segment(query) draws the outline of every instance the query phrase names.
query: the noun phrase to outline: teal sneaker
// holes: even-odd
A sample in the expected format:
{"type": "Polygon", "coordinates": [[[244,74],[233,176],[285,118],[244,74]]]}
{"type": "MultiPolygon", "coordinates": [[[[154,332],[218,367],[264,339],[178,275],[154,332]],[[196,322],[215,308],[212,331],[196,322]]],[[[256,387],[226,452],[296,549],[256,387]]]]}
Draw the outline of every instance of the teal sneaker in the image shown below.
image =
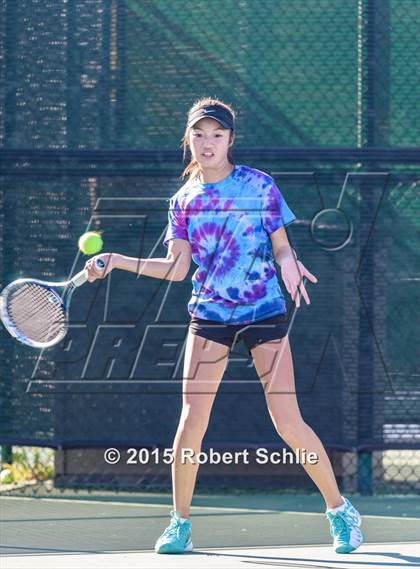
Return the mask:
{"type": "Polygon", "coordinates": [[[188,519],[181,522],[179,514],[175,511],[170,511],[171,519],[170,525],[165,529],[163,533],[158,539],[155,545],[155,552],[160,554],[165,553],[171,554],[174,553],[181,553],[193,550],[193,544],[191,538],[191,523],[188,519]]]}
{"type": "Polygon", "coordinates": [[[350,553],[359,547],[363,542],[363,536],[359,527],[361,524],[361,517],[358,511],[353,507],[351,503],[347,498],[343,497],[345,505],[345,510],[334,512],[330,511],[326,511],[326,515],[330,523],[330,531],[331,535],[334,539],[334,549],[336,553],[350,553]]]}

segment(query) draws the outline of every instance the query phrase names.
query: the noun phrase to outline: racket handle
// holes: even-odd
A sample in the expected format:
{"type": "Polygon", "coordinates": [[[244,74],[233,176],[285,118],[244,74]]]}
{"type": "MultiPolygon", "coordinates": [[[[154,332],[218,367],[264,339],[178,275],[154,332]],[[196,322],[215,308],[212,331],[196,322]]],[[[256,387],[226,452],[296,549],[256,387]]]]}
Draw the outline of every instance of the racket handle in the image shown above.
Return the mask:
{"type": "MultiPolygon", "coordinates": [[[[72,278],[70,282],[76,287],[78,287],[86,283],[88,279],[88,270],[84,269],[78,273],[72,278]]],[[[100,270],[104,268],[105,266],[105,262],[101,259],[96,259],[95,263],[97,268],[100,270]]]]}

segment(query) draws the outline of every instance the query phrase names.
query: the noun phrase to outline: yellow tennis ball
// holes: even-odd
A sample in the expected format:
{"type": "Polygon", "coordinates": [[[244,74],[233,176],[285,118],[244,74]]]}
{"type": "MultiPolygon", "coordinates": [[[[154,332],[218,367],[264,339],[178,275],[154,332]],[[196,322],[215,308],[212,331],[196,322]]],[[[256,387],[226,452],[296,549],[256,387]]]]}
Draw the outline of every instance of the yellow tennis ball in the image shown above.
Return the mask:
{"type": "Polygon", "coordinates": [[[103,241],[101,236],[99,233],[91,231],[85,233],[79,238],[78,243],[79,250],[86,255],[92,255],[100,252],[103,246],[103,241]]]}

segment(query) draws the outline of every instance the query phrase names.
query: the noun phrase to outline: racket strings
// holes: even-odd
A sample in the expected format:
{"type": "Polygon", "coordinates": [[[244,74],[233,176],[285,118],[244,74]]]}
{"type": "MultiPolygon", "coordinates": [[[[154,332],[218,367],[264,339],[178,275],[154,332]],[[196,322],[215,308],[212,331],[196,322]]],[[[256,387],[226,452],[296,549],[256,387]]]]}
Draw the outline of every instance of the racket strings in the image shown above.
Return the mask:
{"type": "Polygon", "coordinates": [[[38,287],[38,291],[32,286],[26,290],[14,296],[13,300],[10,305],[10,312],[12,321],[21,334],[32,340],[39,342],[47,342],[53,339],[61,331],[64,319],[59,299],[56,299],[54,305],[51,301],[51,293],[38,287]]]}
{"type": "Polygon", "coordinates": [[[32,285],[26,285],[17,290],[13,296],[13,301],[10,306],[11,315],[19,319],[20,322],[23,326],[26,322],[30,326],[34,317],[39,309],[39,305],[43,300],[45,296],[45,289],[40,291],[40,287],[32,285]]]}
{"type": "Polygon", "coordinates": [[[19,334],[35,342],[46,343],[65,333],[66,329],[66,315],[60,299],[52,291],[45,287],[34,283],[26,283],[19,286],[9,294],[7,305],[9,317],[19,334]]]}

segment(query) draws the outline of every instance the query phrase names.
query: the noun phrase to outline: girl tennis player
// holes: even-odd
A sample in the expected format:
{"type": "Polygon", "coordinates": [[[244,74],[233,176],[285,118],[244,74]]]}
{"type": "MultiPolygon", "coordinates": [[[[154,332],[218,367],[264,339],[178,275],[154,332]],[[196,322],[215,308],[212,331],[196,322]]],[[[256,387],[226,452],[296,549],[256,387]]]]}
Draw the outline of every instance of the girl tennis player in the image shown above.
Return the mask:
{"type": "Polygon", "coordinates": [[[231,106],[215,98],[206,98],[197,101],[189,111],[186,129],[183,139],[184,159],[190,149],[191,159],[183,174],[189,179],[170,199],[169,222],[163,244],[168,247],[167,259],[138,259],[116,254],[100,254],[107,267],[100,273],[92,257],[86,264],[90,281],[104,277],[114,267],[158,278],[181,281],[189,273],[191,257],[198,266],[192,278],[193,291],[187,308],[191,316],[185,350],[182,413],[173,445],[172,477],[174,502],[170,523],[155,544],[156,553],[180,553],[192,550],[190,509],[199,463],[182,458],[182,449],[190,449],[199,454],[216,393],[227,366],[229,353],[237,340],[243,339],[262,383],[270,416],[279,435],[293,449],[305,449],[319,457],[315,465],[305,461],[304,467],[323,495],[336,553],[353,552],[363,541],[360,515],[347,498],[340,495],[330,461],[319,438],[303,420],[296,399],[292,358],[287,332],[286,304],[278,281],[274,261],[280,266],[282,279],[296,306],[300,307],[300,295],[311,304],[302,278],[307,277],[313,284],[318,281],[297,258],[290,246],[284,227],[294,221],[295,217],[274,181],[268,174],[247,166],[234,164],[230,152],[235,136],[235,114],[231,106]]]}

